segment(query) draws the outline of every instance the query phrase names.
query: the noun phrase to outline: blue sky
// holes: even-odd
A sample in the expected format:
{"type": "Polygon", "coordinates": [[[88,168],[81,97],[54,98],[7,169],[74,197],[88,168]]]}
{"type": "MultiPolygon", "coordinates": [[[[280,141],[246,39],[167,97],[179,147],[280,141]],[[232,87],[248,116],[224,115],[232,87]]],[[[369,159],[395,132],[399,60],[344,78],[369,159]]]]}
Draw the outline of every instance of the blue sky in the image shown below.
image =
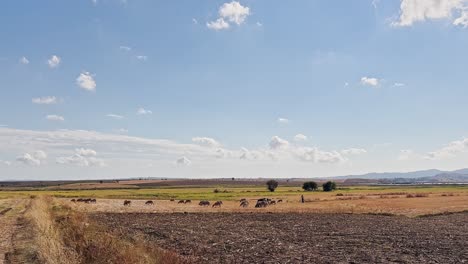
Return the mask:
{"type": "Polygon", "coordinates": [[[23,1],[6,1],[0,10],[0,90],[0,179],[104,178],[153,176],[168,177],[315,177],[381,171],[405,171],[430,168],[451,169],[466,167],[468,141],[466,64],[468,55],[468,0],[337,1],[277,1],[267,0],[231,1],[148,1],[143,0],[23,1]]]}

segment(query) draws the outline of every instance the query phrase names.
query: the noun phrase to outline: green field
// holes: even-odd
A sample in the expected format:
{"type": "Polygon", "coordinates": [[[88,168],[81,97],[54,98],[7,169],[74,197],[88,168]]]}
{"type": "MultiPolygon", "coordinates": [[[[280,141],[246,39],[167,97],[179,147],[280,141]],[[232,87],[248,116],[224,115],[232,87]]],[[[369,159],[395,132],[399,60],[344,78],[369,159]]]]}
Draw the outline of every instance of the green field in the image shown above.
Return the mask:
{"type": "Polygon", "coordinates": [[[320,191],[312,192],[304,192],[300,187],[278,187],[275,192],[270,192],[263,186],[248,187],[242,186],[208,186],[204,187],[194,186],[177,186],[154,188],[128,189],[104,189],[82,190],[55,190],[45,189],[23,190],[4,190],[0,191],[0,199],[25,196],[38,195],[48,195],[61,198],[84,197],[107,198],[132,199],[189,199],[198,200],[202,199],[213,200],[237,200],[244,197],[284,197],[301,195],[326,197],[327,196],[335,196],[338,192],[347,195],[378,194],[405,193],[461,193],[468,192],[468,185],[446,185],[442,186],[438,185],[410,186],[348,186],[329,193],[320,191]],[[213,192],[218,189],[218,193],[213,192]]]}

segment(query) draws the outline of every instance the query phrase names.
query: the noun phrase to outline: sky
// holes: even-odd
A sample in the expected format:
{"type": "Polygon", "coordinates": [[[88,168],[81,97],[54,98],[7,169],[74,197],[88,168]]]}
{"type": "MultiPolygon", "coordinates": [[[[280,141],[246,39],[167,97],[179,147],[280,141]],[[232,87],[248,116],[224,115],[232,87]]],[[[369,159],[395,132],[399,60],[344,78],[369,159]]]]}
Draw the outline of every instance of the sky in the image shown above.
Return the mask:
{"type": "Polygon", "coordinates": [[[35,1],[3,1],[0,15],[0,180],[26,180],[121,178],[136,177],[235,178],[307,178],[394,171],[401,172],[428,169],[451,170],[468,167],[468,77],[466,68],[468,60],[468,0],[364,0],[352,1],[322,0],[281,1],[275,0],[205,1],[95,0],[67,1],[51,0],[35,1]]]}

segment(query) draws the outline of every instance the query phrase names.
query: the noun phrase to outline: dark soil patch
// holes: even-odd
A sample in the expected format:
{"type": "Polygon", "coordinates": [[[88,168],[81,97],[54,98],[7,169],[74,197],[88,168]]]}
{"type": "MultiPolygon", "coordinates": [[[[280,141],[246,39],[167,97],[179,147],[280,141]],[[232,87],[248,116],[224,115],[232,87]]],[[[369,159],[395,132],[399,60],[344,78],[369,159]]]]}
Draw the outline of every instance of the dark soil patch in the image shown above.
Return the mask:
{"type": "Polygon", "coordinates": [[[198,263],[468,263],[468,213],[462,213],[419,218],[411,218],[396,216],[345,214],[332,214],[280,213],[271,214],[239,213],[148,214],[144,213],[125,214],[121,213],[98,213],[91,217],[96,220],[107,225],[110,230],[117,230],[130,237],[142,237],[160,247],[177,251],[180,255],[193,257],[198,263]]]}

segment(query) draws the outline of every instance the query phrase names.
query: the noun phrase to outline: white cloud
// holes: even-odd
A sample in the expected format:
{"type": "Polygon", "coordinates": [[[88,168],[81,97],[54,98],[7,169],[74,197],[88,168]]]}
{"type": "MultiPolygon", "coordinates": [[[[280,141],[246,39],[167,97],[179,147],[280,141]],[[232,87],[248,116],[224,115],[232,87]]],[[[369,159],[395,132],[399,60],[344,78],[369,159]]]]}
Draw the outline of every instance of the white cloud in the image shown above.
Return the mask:
{"type": "Polygon", "coordinates": [[[400,151],[399,155],[397,159],[402,161],[407,160],[409,160],[414,153],[413,150],[409,149],[403,149],[405,150],[400,150],[400,151]]]}
{"type": "Polygon", "coordinates": [[[262,27],[264,25],[262,23],[258,22],[256,22],[256,24],[258,27],[262,27]]]}
{"type": "Polygon", "coordinates": [[[176,160],[176,164],[179,165],[183,166],[187,166],[191,165],[192,162],[186,157],[184,156],[182,157],[181,157],[176,160]]]}
{"type": "Polygon", "coordinates": [[[58,67],[61,62],[61,58],[55,55],[53,55],[47,62],[50,68],[54,68],[58,67]]]}
{"type": "Polygon", "coordinates": [[[115,114],[108,114],[105,116],[118,120],[120,120],[124,118],[124,116],[115,114]]]}
{"type": "Polygon", "coordinates": [[[305,147],[301,148],[296,148],[295,153],[296,157],[303,161],[309,162],[320,163],[338,163],[346,161],[347,159],[342,156],[339,152],[335,151],[327,152],[328,151],[323,151],[317,148],[314,148],[305,147]]]}
{"type": "Polygon", "coordinates": [[[128,129],[121,128],[113,131],[119,134],[127,134],[128,133],[128,129]]]}
{"type": "Polygon", "coordinates": [[[79,87],[88,91],[95,91],[96,87],[96,83],[92,74],[88,72],[83,72],[77,77],[76,82],[76,83],[79,87]]]}
{"type": "Polygon", "coordinates": [[[367,77],[362,77],[361,79],[361,83],[364,85],[376,86],[379,85],[379,80],[377,78],[367,77]]]}
{"type": "Polygon", "coordinates": [[[281,117],[277,119],[277,122],[281,124],[287,124],[291,121],[290,120],[286,118],[281,118],[281,117]]]}
{"type": "Polygon", "coordinates": [[[393,22],[392,25],[397,26],[411,26],[416,22],[423,22],[427,20],[446,19],[450,19],[454,25],[468,26],[468,0],[401,0],[400,9],[400,14],[397,21],[393,22]]]}
{"type": "Polygon", "coordinates": [[[198,25],[198,20],[194,18],[192,18],[192,23],[196,25],[197,23],[198,25]]]}
{"type": "Polygon", "coordinates": [[[75,148],[75,153],[79,155],[88,157],[89,156],[96,156],[97,154],[97,152],[96,151],[92,149],[78,148],[76,150],[75,148]]]}
{"type": "Polygon", "coordinates": [[[235,24],[239,25],[245,22],[246,18],[250,15],[250,11],[249,7],[245,7],[240,4],[240,3],[236,1],[232,1],[231,3],[225,3],[220,7],[219,12],[219,16],[222,18],[226,19],[230,22],[237,23],[235,24]]]}
{"type": "Polygon", "coordinates": [[[402,87],[406,85],[404,83],[400,83],[396,82],[398,83],[394,83],[394,86],[397,87],[402,87]]]}
{"type": "Polygon", "coordinates": [[[242,6],[238,1],[233,1],[229,3],[224,3],[219,9],[218,13],[220,17],[214,21],[209,22],[206,24],[208,28],[215,30],[220,30],[229,28],[230,26],[229,22],[239,25],[243,24],[248,16],[251,14],[249,7],[242,6]]]}
{"type": "Polygon", "coordinates": [[[302,134],[297,134],[296,136],[295,134],[294,141],[300,142],[301,141],[307,141],[308,138],[306,138],[308,137],[302,134]]]}
{"type": "Polygon", "coordinates": [[[207,22],[206,24],[209,29],[218,30],[228,29],[230,26],[223,18],[219,18],[215,21],[207,22]]]}
{"type": "Polygon", "coordinates": [[[137,111],[137,114],[140,115],[145,115],[152,114],[152,111],[144,109],[145,108],[140,107],[137,111]]]}
{"type": "Polygon", "coordinates": [[[356,155],[368,153],[367,152],[365,149],[355,148],[348,148],[350,149],[345,149],[341,151],[342,154],[347,155],[356,155]]]}
{"type": "Polygon", "coordinates": [[[127,46],[120,46],[119,48],[120,50],[128,52],[132,50],[132,48],[127,46]]]}
{"type": "Polygon", "coordinates": [[[372,0],[372,2],[371,3],[375,10],[376,8],[377,10],[378,6],[379,2],[380,4],[380,0],[372,0]]]}
{"type": "Polygon", "coordinates": [[[41,161],[47,159],[47,155],[44,151],[40,150],[36,151],[32,154],[26,153],[22,155],[17,157],[16,160],[18,162],[27,165],[37,166],[41,165],[41,161]]]}
{"type": "Polygon", "coordinates": [[[56,97],[54,96],[47,96],[45,97],[33,98],[32,101],[32,103],[39,104],[56,104],[58,101],[56,97]]]}
{"type": "Polygon", "coordinates": [[[270,148],[276,150],[276,149],[280,149],[287,148],[289,146],[289,142],[277,136],[273,136],[270,141],[269,144],[270,148]]]}
{"type": "Polygon", "coordinates": [[[212,148],[219,148],[222,146],[219,142],[212,138],[204,137],[194,137],[193,139],[192,137],[192,142],[193,142],[199,145],[212,148]]]}
{"type": "Polygon", "coordinates": [[[11,162],[9,161],[0,160],[0,165],[10,166],[11,164],[11,162]]]}
{"type": "Polygon", "coordinates": [[[65,120],[64,117],[57,115],[47,115],[46,118],[47,120],[54,121],[63,121],[65,120]]]}
{"type": "Polygon", "coordinates": [[[25,56],[21,57],[19,61],[20,63],[25,65],[29,64],[29,60],[25,57],[23,57],[25,56]]]}
{"type": "Polygon", "coordinates": [[[143,61],[147,61],[148,57],[144,55],[139,55],[135,57],[138,58],[136,59],[143,61]]]}
{"type": "Polygon", "coordinates": [[[432,152],[427,153],[425,157],[427,159],[435,160],[436,159],[442,159],[456,157],[456,155],[467,151],[468,149],[468,138],[463,138],[465,139],[450,142],[448,145],[442,148],[432,152]]]}

